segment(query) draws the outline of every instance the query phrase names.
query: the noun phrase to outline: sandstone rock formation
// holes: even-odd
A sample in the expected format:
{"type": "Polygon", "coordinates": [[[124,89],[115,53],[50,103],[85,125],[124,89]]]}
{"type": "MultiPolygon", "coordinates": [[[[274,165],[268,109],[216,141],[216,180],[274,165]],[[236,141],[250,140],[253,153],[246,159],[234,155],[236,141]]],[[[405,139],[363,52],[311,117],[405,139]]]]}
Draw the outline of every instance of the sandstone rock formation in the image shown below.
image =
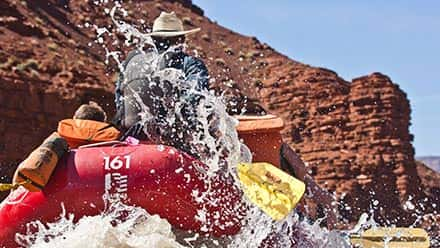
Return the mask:
{"type": "MultiPolygon", "coordinates": [[[[287,123],[284,136],[297,150],[308,163],[312,174],[317,181],[329,189],[337,192],[350,207],[341,210],[345,217],[353,221],[360,214],[376,199],[381,207],[392,211],[377,210],[376,218],[391,220],[400,217],[398,222],[404,222],[402,213],[405,209],[397,209],[407,201],[409,196],[420,198],[418,187],[420,183],[417,176],[413,157],[412,138],[408,131],[410,110],[406,95],[387,77],[378,73],[356,79],[352,83],[348,83],[337,77],[335,73],[320,69],[291,68],[289,73],[280,78],[271,78],[260,92],[269,109],[278,113],[287,123]],[[354,194],[344,194],[351,191],[354,194]]],[[[268,70],[278,71],[275,67],[268,70]]],[[[269,71],[267,75],[275,75],[269,71]]],[[[408,223],[414,220],[408,218],[408,223]]]]}
{"type": "Polygon", "coordinates": [[[425,164],[432,169],[437,172],[440,172],[440,157],[438,156],[425,156],[421,157],[416,157],[416,160],[420,161],[425,164]]]}
{"type": "MultiPolygon", "coordinates": [[[[414,209],[408,205],[426,196],[426,192],[420,189],[420,179],[417,175],[411,136],[408,130],[410,119],[410,106],[404,92],[386,76],[376,73],[347,82],[331,71],[306,65],[283,56],[255,38],[241,35],[220,26],[203,15],[203,11],[188,0],[163,1],[128,1],[124,4],[128,17],[116,16],[143,29],[151,26],[153,19],[162,11],[175,11],[189,28],[195,26],[202,27],[202,31],[197,35],[190,37],[188,51],[201,57],[206,63],[211,73],[212,88],[232,99],[238,99],[238,106],[230,106],[230,112],[240,113],[244,106],[255,113],[262,110],[250,104],[257,99],[269,111],[280,115],[287,124],[283,132],[284,139],[295,148],[310,167],[310,172],[321,185],[336,193],[342,201],[340,209],[348,224],[355,222],[361,213],[373,208],[379,221],[383,223],[391,222],[406,225],[414,220],[414,209]]],[[[115,31],[105,8],[111,9],[113,3],[98,5],[93,0],[83,1],[51,0],[42,2],[30,0],[22,1],[6,0],[0,2],[0,134],[0,155],[1,173],[8,176],[2,180],[8,180],[14,167],[47,135],[56,128],[57,120],[71,116],[77,105],[93,100],[105,104],[106,110],[112,113],[114,83],[117,67],[111,62],[106,66],[104,49],[128,51],[130,47],[123,46],[122,38],[115,33],[101,44],[96,41],[96,32],[93,25],[115,31]]],[[[425,205],[429,206],[431,197],[425,205]]]]}
{"type": "Polygon", "coordinates": [[[433,209],[437,210],[423,216],[422,223],[422,227],[430,233],[430,237],[436,237],[435,244],[431,243],[431,247],[435,247],[440,245],[440,225],[437,224],[440,223],[439,205],[440,203],[440,174],[419,161],[416,162],[417,173],[421,180],[421,187],[426,195],[430,198],[432,203],[438,205],[433,209]]]}
{"type": "Polygon", "coordinates": [[[427,195],[433,198],[435,203],[439,206],[440,200],[440,174],[436,172],[424,164],[420,162],[417,161],[416,164],[417,173],[421,180],[421,186],[423,190],[426,194],[427,195]]]}

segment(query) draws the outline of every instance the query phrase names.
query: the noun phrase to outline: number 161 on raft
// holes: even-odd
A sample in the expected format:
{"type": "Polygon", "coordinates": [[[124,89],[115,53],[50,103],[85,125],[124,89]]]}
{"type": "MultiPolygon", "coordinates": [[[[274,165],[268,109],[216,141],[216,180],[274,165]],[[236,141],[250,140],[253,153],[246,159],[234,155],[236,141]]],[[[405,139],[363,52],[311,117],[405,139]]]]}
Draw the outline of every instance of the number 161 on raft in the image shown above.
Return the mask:
{"type": "Polygon", "coordinates": [[[131,156],[129,155],[125,155],[127,156],[117,156],[112,158],[112,160],[110,156],[104,156],[104,166],[105,170],[118,170],[125,166],[126,169],[129,169],[130,167],[131,156]]]}

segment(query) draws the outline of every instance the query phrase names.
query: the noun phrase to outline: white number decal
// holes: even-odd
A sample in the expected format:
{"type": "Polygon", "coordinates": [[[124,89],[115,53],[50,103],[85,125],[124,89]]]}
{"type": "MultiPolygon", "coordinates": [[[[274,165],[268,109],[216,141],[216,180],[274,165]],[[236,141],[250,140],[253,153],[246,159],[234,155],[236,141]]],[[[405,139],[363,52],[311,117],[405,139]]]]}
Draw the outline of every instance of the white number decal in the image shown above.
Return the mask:
{"type": "Polygon", "coordinates": [[[130,167],[130,163],[131,159],[130,155],[125,155],[127,156],[124,156],[126,163],[126,169],[129,169],[130,167]]]}
{"type": "Polygon", "coordinates": [[[111,161],[109,156],[104,156],[105,168],[105,170],[118,170],[124,166],[124,161],[125,163],[126,170],[130,168],[130,163],[131,157],[128,155],[127,155],[123,157],[125,160],[126,161],[121,160],[121,157],[119,156],[114,157],[111,161]]]}

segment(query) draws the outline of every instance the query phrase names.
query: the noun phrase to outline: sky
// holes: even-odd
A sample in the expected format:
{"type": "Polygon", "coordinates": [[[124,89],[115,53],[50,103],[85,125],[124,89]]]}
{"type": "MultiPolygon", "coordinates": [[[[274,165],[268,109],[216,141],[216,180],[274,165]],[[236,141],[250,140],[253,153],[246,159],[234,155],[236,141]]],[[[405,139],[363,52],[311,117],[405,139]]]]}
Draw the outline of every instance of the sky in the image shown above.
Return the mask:
{"type": "Polygon", "coordinates": [[[223,0],[219,1],[209,0],[193,0],[193,2],[204,10],[207,17],[230,29],[248,36],[255,36],[275,49],[293,59],[310,65],[328,68],[336,72],[342,77],[349,81],[354,78],[376,72],[381,72],[387,75],[407,93],[412,108],[410,132],[416,137],[413,143],[417,156],[440,155],[440,80],[438,76],[440,72],[440,0],[391,0],[387,1],[371,0],[365,1],[331,0],[311,0],[307,1],[285,0],[268,1],[258,0],[223,0]]]}

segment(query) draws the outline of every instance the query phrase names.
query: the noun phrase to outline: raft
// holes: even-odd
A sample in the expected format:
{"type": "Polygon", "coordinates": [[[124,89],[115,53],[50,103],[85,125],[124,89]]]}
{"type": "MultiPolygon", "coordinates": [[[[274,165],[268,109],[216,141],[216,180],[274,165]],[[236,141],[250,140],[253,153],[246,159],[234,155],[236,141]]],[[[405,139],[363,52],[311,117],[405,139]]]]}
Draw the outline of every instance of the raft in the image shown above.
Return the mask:
{"type": "Polygon", "coordinates": [[[9,196],[0,204],[0,247],[16,247],[15,238],[15,233],[26,233],[26,223],[36,220],[47,223],[59,220],[63,205],[67,214],[74,214],[76,221],[84,216],[91,216],[100,214],[106,208],[103,196],[108,198],[117,197],[127,205],[138,206],[143,208],[151,214],[156,214],[168,220],[173,226],[182,230],[186,230],[218,237],[237,234],[241,227],[241,192],[233,183],[231,179],[218,174],[208,180],[203,172],[206,166],[194,158],[172,147],[148,144],[139,144],[135,145],[118,142],[91,145],[72,150],[59,161],[50,181],[42,191],[31,192],[23,187],[11,192],[9,196]],[[197,196],[207,193],[205,197],[197,199],[197,196]]]}

